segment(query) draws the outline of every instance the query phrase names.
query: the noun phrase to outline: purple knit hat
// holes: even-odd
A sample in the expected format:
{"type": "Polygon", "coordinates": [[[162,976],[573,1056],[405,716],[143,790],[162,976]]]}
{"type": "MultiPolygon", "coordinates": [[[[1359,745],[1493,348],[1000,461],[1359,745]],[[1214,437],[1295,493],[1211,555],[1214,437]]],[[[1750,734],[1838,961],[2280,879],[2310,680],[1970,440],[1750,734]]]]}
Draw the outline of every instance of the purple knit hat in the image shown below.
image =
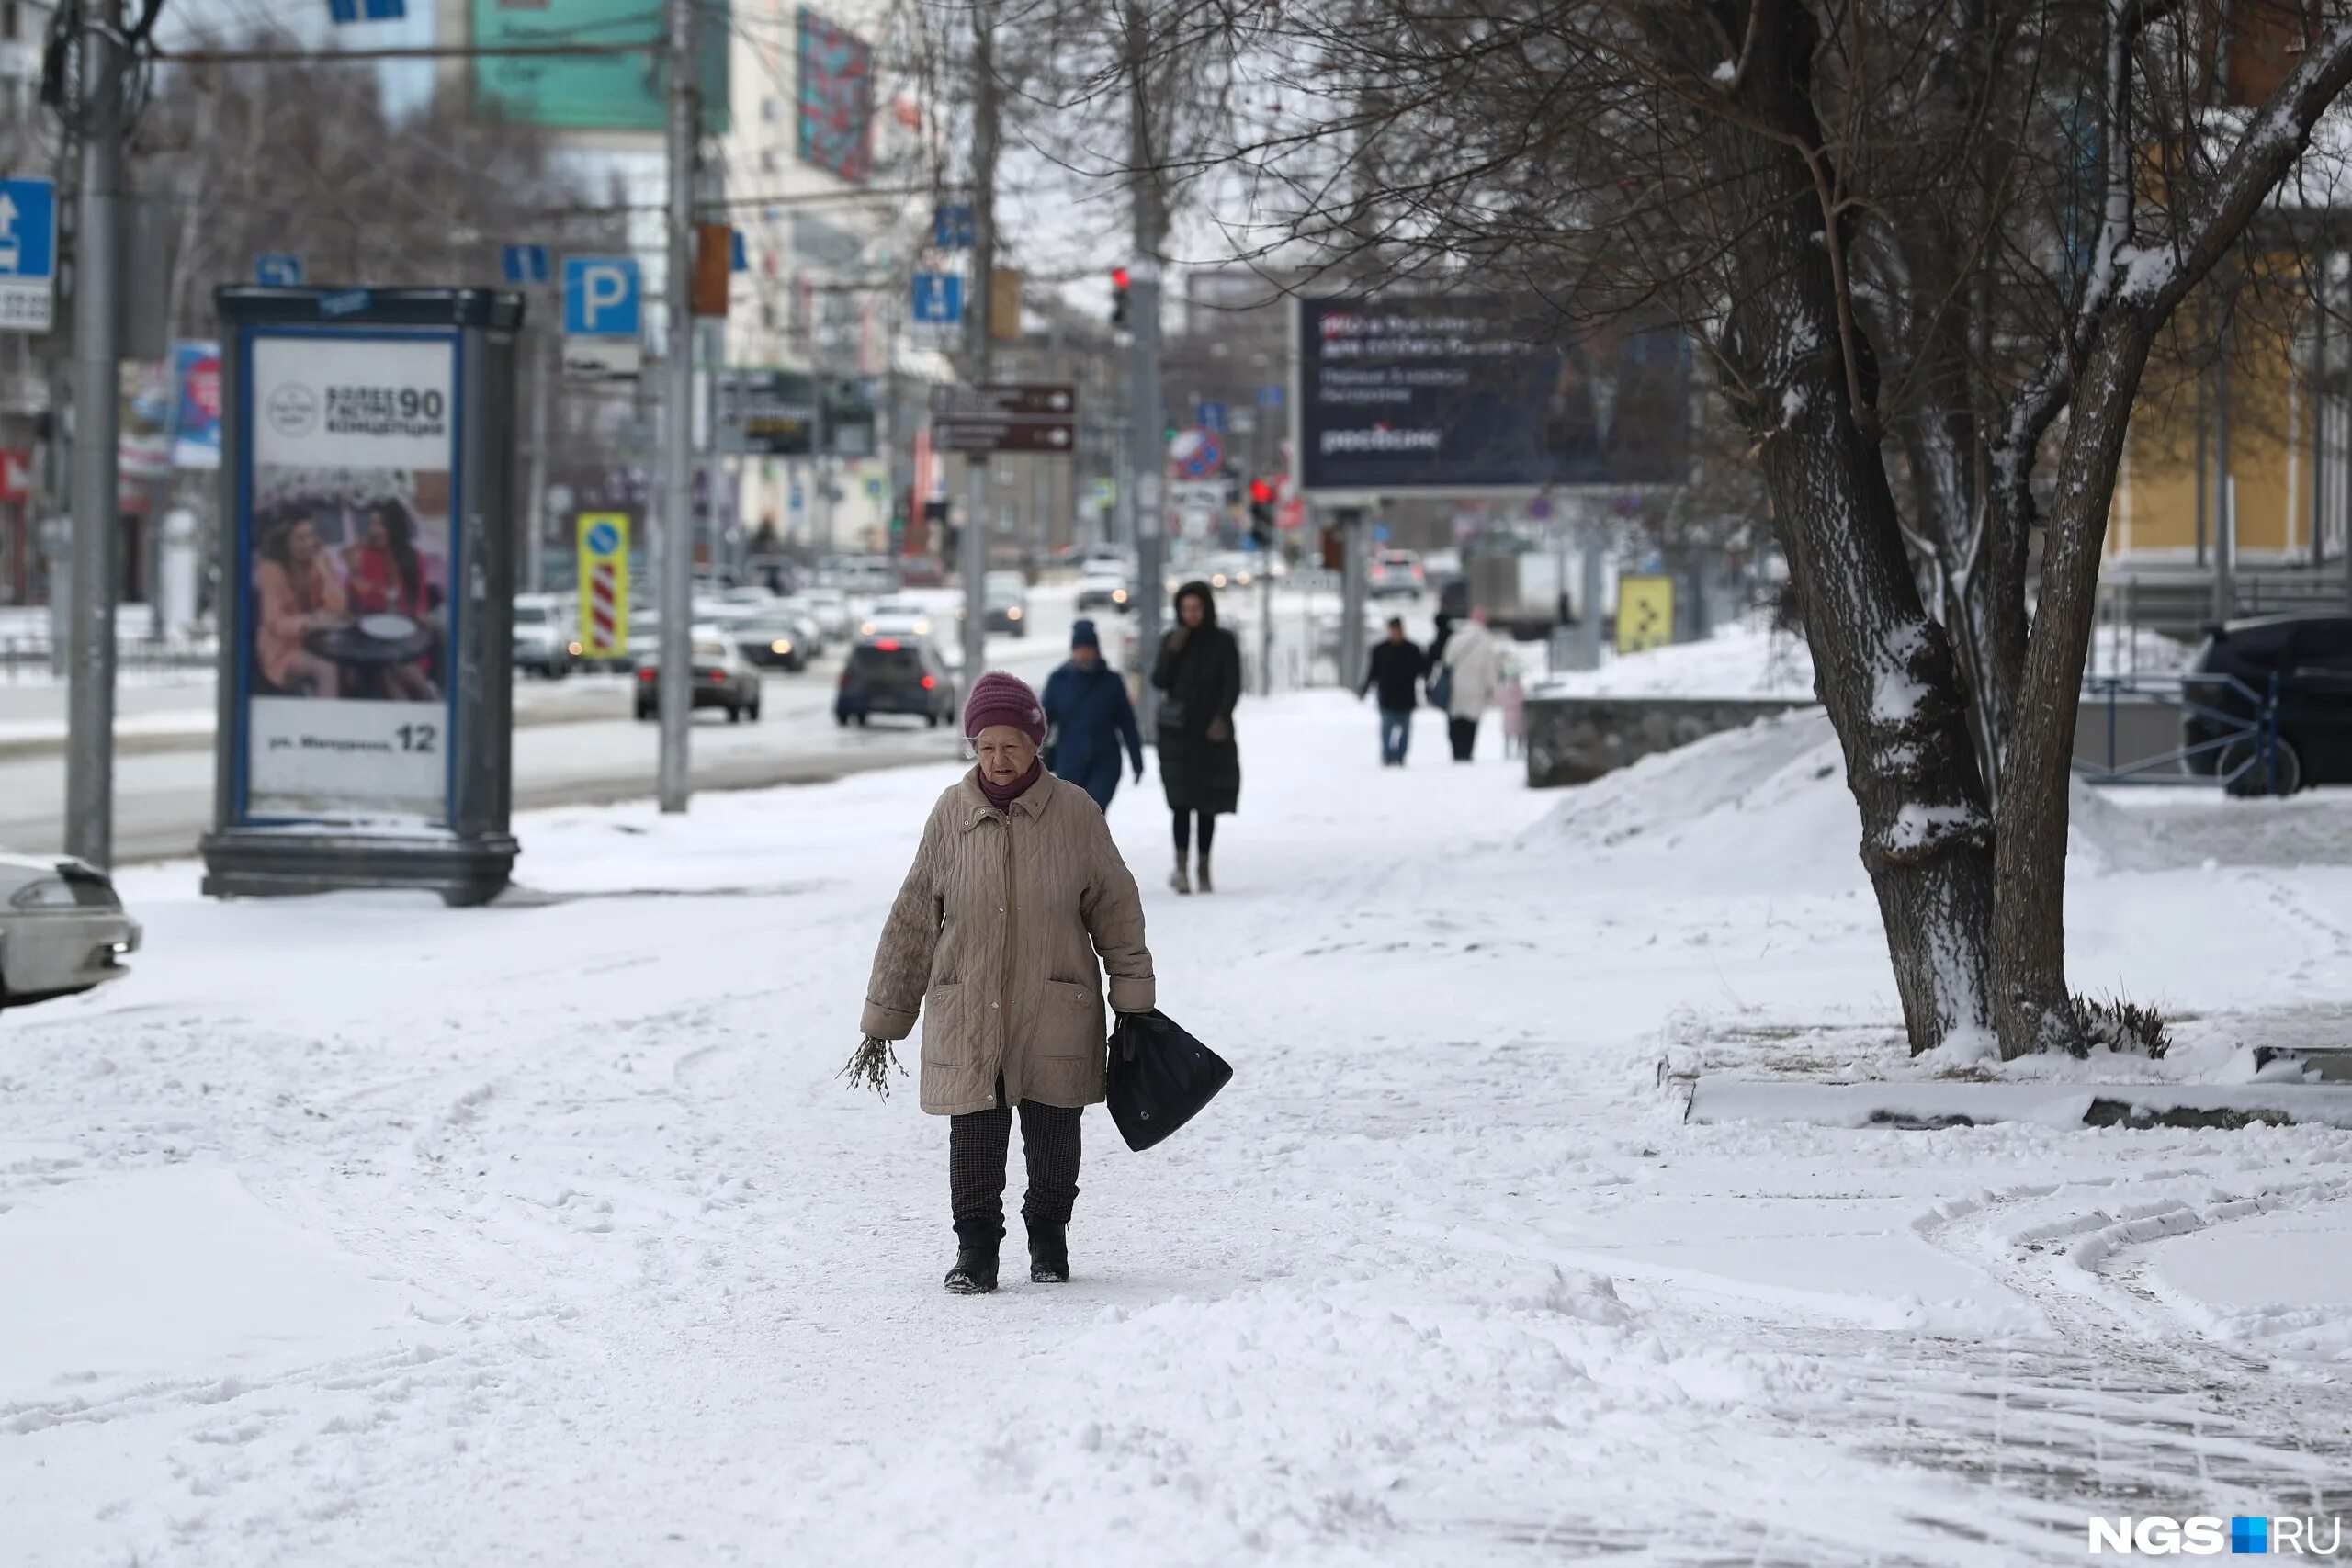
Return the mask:
{"type": "Polygon", "coordinates": [[[1042,745],[1047,732],[1046,719],[1036,693],[1019,678],[1000,671],[984,673],[975,683],[966,704],[964,718],[964,738],[976,740],[986,728],[1003,725],[1024,732],[1035,743],[1042,745]]]}

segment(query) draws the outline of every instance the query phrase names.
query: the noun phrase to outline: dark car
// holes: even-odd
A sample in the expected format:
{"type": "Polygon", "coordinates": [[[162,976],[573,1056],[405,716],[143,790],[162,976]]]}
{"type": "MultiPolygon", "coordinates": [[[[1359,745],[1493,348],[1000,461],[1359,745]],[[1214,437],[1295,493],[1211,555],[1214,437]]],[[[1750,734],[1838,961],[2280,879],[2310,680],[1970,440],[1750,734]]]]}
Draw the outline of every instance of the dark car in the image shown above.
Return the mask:
{"type": "MultiPolygon", "coordinates": [[[[729,723],[760,720],[762,691],[759,674],[724,636],[708,628],[697,628],[692,643],[691,709],[718,708],[725,710],[729,723]]],[[[638,671],[635,709],[637,718],[642,722],[654,718],[659,711],[660,669],[658,657],[642,662],[638,671]]]]}
{"type": "Polygon", "coordinates": [[[838,725],[865,724],[876,714],[889,714],[922,718],[933,728],[954,721],[958,709],[955,679],[936,648],[925,638],[882,636],[863,638],[851,650],[840,679],[835,708],[838,725]]]}
{"type": "Polygon", "coordinates": [[[2352,615],[2286,615],[2235,622],[2211,628],[2192,666],[2186,696],[2198,709],[2184,719],[2184,743],[2196,750],[2187,761],[2192,773],[2231,776],[2230,792],[2235,795],[2288,795],[2311,785],[2352,783],[2352,615]],[[2269,768],[2263,767],[2258,734],[2249,732],[2269,699],[2276,678],[2277,738],[2269,768]]]}
{"type": "Polygon", "coordinates": [[[804,624],[797,617],[779,614],[756,615],[729,626],[728,632],[744,660],[755,667],[797,673],[805,669],[811,652],[804,624]]]}

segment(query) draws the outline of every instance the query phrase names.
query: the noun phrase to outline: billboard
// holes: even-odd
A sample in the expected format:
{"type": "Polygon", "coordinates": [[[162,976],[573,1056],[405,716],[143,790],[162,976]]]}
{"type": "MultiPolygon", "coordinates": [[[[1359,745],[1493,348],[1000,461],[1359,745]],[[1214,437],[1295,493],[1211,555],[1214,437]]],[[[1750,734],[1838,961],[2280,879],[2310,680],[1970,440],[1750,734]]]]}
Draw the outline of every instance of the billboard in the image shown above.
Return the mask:
{"type": "Polygon", "coordinates": [[[1297,472],[1304,491],[1324,494],[1529,492],[1555,488],[1683,483],[1689,474],[1691,347],[1681,333],[1566,322],[1538,301],[1495,296],[1406,296],[1365,299],[1301,299],[1297,303],[1297,472]]]}
{"type": "MultiPolygon", "coordinates": [[[[557,130],[662,132],[667,120],[659,63],[667,27],[661,0],[468,0],[472,44],[480,48],[645,44],[645,50],[598,55],[479,57],[471,62],[476,109],[512,123],[557,130]]],[[[706,0],[698,6],[697,68],[706,134],[723,135],[729,129],[731,12],[727,0],[706,0]]]]}
{"type": "Polygon", "coordinates": [[[456,576],[458,333],[257,330],[246,339],[239,460],[244,478],[234,555],[243,567],[242,647],[236,650],[245,821],[401,817],[448,820],[452,751],[450,586],[456,576]]]}
{"type": "Polygon", "coordinates": [[[220,468],[221,452],[221,369],[220,346],[216,342],[183,340],[174,343],[172,365],[175,385],[175,412],[171,460],[175,468],[214,470],[220,468]]]}
{"type": "Polygon", "coordinates": [[[804,6],[797,14],[798,54],[797,153],[800,160],[854,185],[866,185],[872,176],[872,123],[875,97],[872,46],[858,36],[804,6]]]}

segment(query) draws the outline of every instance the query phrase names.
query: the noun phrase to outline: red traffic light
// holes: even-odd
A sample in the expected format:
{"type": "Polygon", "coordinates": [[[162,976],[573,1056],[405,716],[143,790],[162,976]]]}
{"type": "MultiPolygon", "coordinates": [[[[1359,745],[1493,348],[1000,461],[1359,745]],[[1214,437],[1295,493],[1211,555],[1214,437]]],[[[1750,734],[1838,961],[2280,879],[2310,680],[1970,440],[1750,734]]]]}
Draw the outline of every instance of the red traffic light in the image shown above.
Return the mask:
{"type": "Polygon", "coordinates": [[[1275,498],[1275,485],[1263,478],[1251,480],[1250,497],[1253,503],[1261,505],[1272,502],[1275,498]]]}
{"type": "Polygon", "coordinates": [[[1114,289],[1124,291],[1129,288],[1130,276],[1128,269],[1123,266],[1114,268],[1112,274],[1112,279],[1114,289]]]}

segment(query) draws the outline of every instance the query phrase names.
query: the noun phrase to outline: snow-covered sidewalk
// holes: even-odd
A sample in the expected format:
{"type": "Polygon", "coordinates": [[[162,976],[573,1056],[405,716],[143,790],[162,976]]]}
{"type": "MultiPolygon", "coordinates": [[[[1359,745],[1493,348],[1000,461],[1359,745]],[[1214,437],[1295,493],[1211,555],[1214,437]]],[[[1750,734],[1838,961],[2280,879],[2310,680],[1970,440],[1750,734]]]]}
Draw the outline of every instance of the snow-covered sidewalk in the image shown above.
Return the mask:
{"type": "MultiPolygon", "coordinates": [[[[841,1087],[875,935],[946,767],[701,801],[684,821],[636,807],[540,813],[521,824],[531,897],[474,912],[390,895],[216,907],[180,866],[125,878],[150,935],[136,976],[99,997],[0,1019],[0,1554],[28,1565],[1051,1564],[2018,1563],[2076,1560],[2087,1515],[2341,1509],[2352,1350],[2352,1136],[2326,1129],[2072,1133],[2030,1124],[1928,1134],[1682,1122],[1657,1079],[1669,1048],[1884,1053],[1895,1007],[1844,791],[1816,718],[1724,736],[1574,792],[1531,794],[1499,757],[1453,768],[1427,714],[1408,771],[1380,770],[1371,709],[1317,693],[1243,708],[1244,814],[1220,829],[1216,896],[1176,898],[1157,789],[1124,789],[1112,821],[1146,889],[1165,1010],[1227,1054],[1239,1076],[1200,1122],[1143,1156],[1091,1114],[1070,1286],[948,1298],[944,1122],[841,1087]]],[[[2352,1003],[2352,867],[2179,864],[2128,806],[2087,830],[2072,893],[2077,983],[2202,1011],[2200,1052],[2291,998],[2306,1013],[2352,1003]]]]}

